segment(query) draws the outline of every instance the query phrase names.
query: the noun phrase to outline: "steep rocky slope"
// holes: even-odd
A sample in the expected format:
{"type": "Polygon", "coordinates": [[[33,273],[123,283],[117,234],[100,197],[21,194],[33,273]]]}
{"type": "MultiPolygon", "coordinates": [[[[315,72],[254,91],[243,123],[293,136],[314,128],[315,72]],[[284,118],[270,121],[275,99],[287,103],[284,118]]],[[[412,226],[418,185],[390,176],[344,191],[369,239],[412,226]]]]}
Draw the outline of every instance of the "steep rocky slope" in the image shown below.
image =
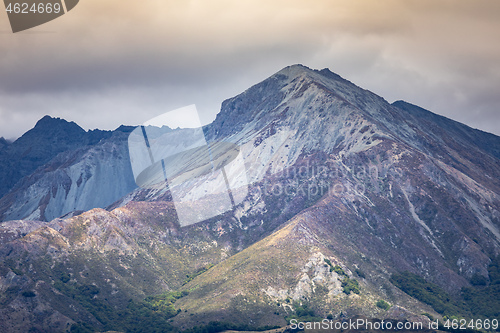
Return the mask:
{"type": "Polygon", "coordinates": [[[45,116],[33,128],[11,144],[7,145],[3,144],[4,148],[0,150],[0,197],[7,193],[22,177],[29,175],[39,167],[48,162],[58,154],[62,152],[73,150],[83,146],[95,144],[102,139],[110,136],[110,132],[96,130],[87,132],[73,122],[68,122],[62,119],[45,116]]]}
{"type": "MultiPolygon", "coordinates": [[[[369,258],[386,278],[392,273],[408,271],[421,275],[452,293],[458,293],[474,276],[481,275],[488,279],[488,264],[499,254],[500,198],[498,150],[500,139],[496,136],[473,129],[404,102],[398,102],[392,105],[368,91],[359,88],[327,70],[313,71],[301,66],[291,66],[225,103],[215,122],[205,129],[210,141],[225,140],[238,143],[245,157],[247,172],[255,187],[245,203],[236,210],[235,217],[241,221],[253,221],[262,229],[273,230],[286,221],[269,218],[277,211],[296,213],[311,206],[319,213],[309,215],[309,220],[325,225],[338,221],[331,226],[337,233],[319,236],[322,243],[330,244],[334,238],[338,238],[333,254],[349,265],[362,265],[361,256],[369,258]],[[317,200],[327,200],[332,204],[324,206],[317,200]]],[[[181,303],[196,308],[199,302],[188,295],[181,303]]],[[[246,285],[246,276],[242,274],[234,285],[246,285]]],[[[141,193],[137,198],[151,200],[155,198],[141,193]]],[[[224,277],[218,276],[211,286],[224,277]]],[[[214,294],[224,293],[216,288],[214,294]]],[[[259,279],[257,285],[266,283],[259,279]]]]}
{"type": "MultiPolygon", "coordinates": [[[[404,102],[392,104],[327,70],[317,71],[297,65],[288,67],[239,95],[224,102],[216,121],[204,128],[208,143],[226,141],[237,145],[244,159],[249,183],[248,196],[231,211],[194,225],[180,227],[168,189],[137,189],[110,206],[109,210],[92,210],[78,216],[46,222],[13,221],[2,224],[0,287],[3,292],[0,316],[9,327],[63,330],[75,323],[87,323],[95,329],[120,328],[96,314],[97,309],[127,309],[127,301],[171,290],[181,290],[189,293],[174,303],[181,311],[172,322],[181,329],[215,320],[232,321],[251,326],[281,325],[302,306],[307,305],[319,316],[350,317],[360,314],[371,317],[421,320],[424,312],[437,316],[442,314],[404,293],[389,282],[391,275],[407,271],[424,277],[455,297],[478,276],[488,283],[493,281],[488,269],[492,259],[500,254],[500,138],[468,127],[404,102]],[[75,290],[91,291],[87,298],[73,298],[75,290]],[[386,311],[375,305],[378,300],[386,300],[392,307],[386,311]]],[[[68,185],[51,194],[54,204],[73,191],[79,177],[85,178],[84,168],[75,168],[89,156],[86,151],[62,168],[55,159],[55,167],[34,174],[42,180],[61,170],[75,170],[68,185]]],[[[97,159],[101,162],[117,157],[106,153],[97,159]]]]}
{"type": "MultiPolygon", "coordinates": [[[[104,208],[136,188],[130,165],[127,144],[127,138],[131,128],[123,126],[113,132],[107,132],[102,135],[97,131],[93,133],[81,131],[71,140],[82,140],[89,143],[83,146],[81,141],[72,148],[60,153],[28,175],[23,178],[5,195],[0,199],[0,220],[26,219],[48,221],[72,212],[80,212],[99,207],[104,208]],[[97,137],[100,142],[94,142],[97,137]]],[[[38,130],[47,121],[42,119],[33,130],[38,130]]],[[[27,140],[26,135],[19,139],[27,140]]],[[[58,119],[50,122],[60,122],[58,119]]]]}

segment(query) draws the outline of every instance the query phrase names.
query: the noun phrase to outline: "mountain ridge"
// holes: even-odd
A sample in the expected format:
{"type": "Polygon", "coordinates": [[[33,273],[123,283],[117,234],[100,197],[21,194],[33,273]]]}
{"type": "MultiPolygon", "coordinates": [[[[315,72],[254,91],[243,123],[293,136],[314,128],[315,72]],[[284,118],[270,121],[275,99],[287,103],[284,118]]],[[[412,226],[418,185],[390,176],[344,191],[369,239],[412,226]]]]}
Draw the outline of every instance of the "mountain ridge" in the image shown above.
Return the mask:
{"type": "Polygon", "coordinates": [[[113,131],[90,130],[85,131],[75,123],[45,115],[33,128],[3,151],[0,160],[0,176],[12,176],[12,172],[16,172],[16,177],[12,177],[9,183],[3,183],[5,191],[9,185],[8,191],[0,199],[0,220],[27,219],[50,220],[75,211],[82,211],[97,207],[105,207],[131,191],[136,187],[131,174],[126,139],[133,127],[123,125],[113,131]],[[106,160],[105,155],[114,156],[113,167],[106,171],[106,163],[102,164],[98,160],[106,160]],[[107,181],[113,173],[123,180],[116,182],[116,186],[106,186],[111,180],[107,181]],[[88,187],[86,198],[82,190],[76,188],[88,187]],[[93,176],[101,177],[97,182],[93,176]],[[88,181],[96,183],[91,185],[88,181]]]}
{"type": "MultiPolygon", "coordinates": [[[[0,220],[20,219],[49,220],[65,215],[74,211],[84,211],[98,207],[104,208],[136,188],[130,165],[126,141],[131,128],[123,127],[110,134],[107,138],[100,138],[98,143],[81,146],[76,149],[61,152],[44,165],[36,169],[32,174],[21,179],[5,196],[0,199],[0,220]]],[[[96,132],[91,132],[91,136],[96,136],[96,132]]]]}
{"type": "Polygon", "coordinates": [[[60,153],[66,151],[90,144],[94,144],[103,138],[109,135],[104,131],[92,131],[86,132],[79,126],[75,123],[58,118],[53,118],[49,116],[43,116],[32,129],[28,131],[19,138],[0,151],[0,159],[3,163],[0,166],[0,197],[6,194],[21,178],[30,174],[37,168],[46,163],[60,153]]]}
{"type": "MultiPolygon", "coordinates": [[[[443,289],[453,299],[460,299],[462,288],[471,288],[477,279],[493,283],[488,266],[500,252],[500,186],[499,158],[495,154],[500,138],[483,134],[426,113],[408,104],[388,102],[329,71],[315,71],[302,66],[290,66],[223,103],[219,115],[204,130],[208,142],[225,141],[237,144],[245,163],[249,184],[247,197],[232,210],[203,222],[181,228],[168,189],[158,190],[137,189],[105,209],[94,209],[73,217],[42,222],[13,221],[0,224],[0,290],[10,290],[0,300],[0,318],[16,327],[47,329],[49,318],[57,318],[58,331],[72,325],[83,329],[85,323],[96,329],[123,329],[118,323],[100,314],[96,309],[124,309],[124,299],[139,300],[148,295],[171,291],[186,292],[174,305],[183,309],[172,320],[173,325],[180,330],[216,320],[233,320],[254,327],[283,324],[307,305],[317,316],[341,319],[358,315],[421,320],[424,312],[438,318],[447,315],[471,316],[471,312],[451,313],[404,292],[391,282],[391,276],[408,271],[443,289]],[[29,319],[22,323],[9,320],[14,304],[20,304],[18,312],[29,319]],[[30,310],[31,303],[48,308],[42,319],[35,318],[30,310]],[[72,298],[76,290],[90,290],[92,298],[72,298]],[[375,304],[384,299],[390,307],[386,312],[375,304]]],[[[41,179],[64,164],[73,166],[69,154],[61,155],[57,165],[41,167],[37,176],[41,179]]],[[[72,177],[71,184],[78,183],[78,177],[72,177]]],[[[126,131],[116,135],[123,139],[126,131]]]]}
{"type": "MultiPolygon", "coordinates": [[[[473,128],[467,125],[441,115],[435,114],[430,111],[420,107],[404,101],[400,100],[392,103],[392,105],[409,112],[414,112],[434,119],[434,123],[440,124],[444,124],[448,125],[450,124],[455,125],[456,131],[460,131],[461,133],[468,134],[467,136],[473,136],[467,132],[477,133],[479,137],[479,135],[483,135],[488,138],[485,138],[486,142],[480,146],[481,149],[497,158],[500,158],[500,151],[498,148],[498,144],[499,136],[492,133],[486,132],[479,129],[473,128]]],[[[476,136],[475,136],[469,140],[474,142],[478,141],[476,136]]]]}

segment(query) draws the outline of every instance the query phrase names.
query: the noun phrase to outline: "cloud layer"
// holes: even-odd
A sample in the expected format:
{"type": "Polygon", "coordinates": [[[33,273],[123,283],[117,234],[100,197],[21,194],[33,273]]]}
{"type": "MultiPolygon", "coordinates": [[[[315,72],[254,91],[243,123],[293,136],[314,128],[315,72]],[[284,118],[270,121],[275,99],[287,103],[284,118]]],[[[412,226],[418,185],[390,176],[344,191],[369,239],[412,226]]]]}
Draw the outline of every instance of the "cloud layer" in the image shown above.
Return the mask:
{"type": "Polygon", "coordinates": [[[202,114],[202,122],[209,122],[219,110],[222,101],[239,93],[284,67],[298,62],[313,68],[328,68],[364,88],[371,90],[390,101],[403,99],[472,126],[500,135],[500,93],[500,45],[497,40],[500,29],[500,2],[496,0],[381,0],[241,1],[221,0],[205,1],[151,0],[141,1],[119,0],[85,0],[63,17],[36,28],[16,34],[11,34],[6,12],[0,13],[0,136],[16,137],[32,127],[38,119],[47,114],[73,120],[85,128],[115,128],[121,124],[138,124],[161,113],[194,103],[202,114]]]}

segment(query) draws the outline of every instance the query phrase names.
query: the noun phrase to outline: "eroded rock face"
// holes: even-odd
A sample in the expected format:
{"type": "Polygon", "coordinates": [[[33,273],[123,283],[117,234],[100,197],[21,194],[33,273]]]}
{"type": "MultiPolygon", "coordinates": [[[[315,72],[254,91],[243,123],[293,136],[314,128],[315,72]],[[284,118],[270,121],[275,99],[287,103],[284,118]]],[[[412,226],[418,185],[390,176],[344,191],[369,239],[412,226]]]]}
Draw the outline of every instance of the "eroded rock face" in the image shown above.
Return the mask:
{"type": "MultiPolygon", "coordinates": [[[[324,254],[320,252],[317,252],[312,255],[299,273],[296,285],[288,289],[279,289],[277,290],[271,286],[266,289],[261,290],[275,301],[282,303],[284,302],[299,301],[305,299],[309,299],[316,291],[316,286],[321,286],[327,288],[327,293],[328,301],[332,301],[337,296],[342,294],[341,277],[335,272],[330,270],[330,266],[326,263],[324,254]]],[[[335,260],[329,259],[332,262],[337,265],[339,263],[335,260]]]]}
{"type": "Polygon", "coordinates": [[[30,175],[24,178],[5,195],[0,201],[0,219],[4,221],[18,219],[49,221],[75,211],[85,211],[95,208],[105,208],[136,188],[130,164],[127,145],[127,137],[128,133],[117,130],[98,143],[70,149],[61,153],[30,175]]]}
{"type": "Polygon", "coordinates": [[[6,144],[5,140],[0,140],[0,197],[6,194],[20,179],[31,174],[39,167],[50,161],[60,153],[74,150],[89,145],[95,144],[104,138],[108,138],[112,132],[100,131],[99,130],[86,132],[76,124],[59,118],[53,118],[47,115],[37,122],[34,128],[24,134],[23,136],[12,143],[6,144]]]}
{"type": "MultiPolygon", "coordinates": [[[[499,138],[482,133],[402,102],[391,104],[328,71],[314,71],[301,66],[291,66],[225,103],[216,120],[204,130],[210,141],[229,139],[238,144],[245,159],[250,184],[247,198],[232,211],[208,221],[180,228],[168,191],[135,190],[105,210],[95,209],[74,217],[47,222],[13,221],[0,224],[0,284],[3,292],[0,315],[12,326],[21,317],[36,327],[56,327],[56,331],[73,322],[88,322],[97,329],[101,327],[95,316],[72,297],[68,286],[96,291],[91,297],[113,307],[119,307],[128,301],[169,290],[191,290],[190,294],[177,301],[176,306],[185,310],[173,319],[175,325],[188,327],[206,321],[236,318],[242,323],[258,326],[284,324],[284,316],[293,310],[294,302],[311,302],[320,315],[392,318],[413,318],[425,312],[438,316],[433,310],[393,287],[388,279],[392,273],[408,271],[418,274],[453,293],[470,284],[468,279],[477,274],[485,276],[490,259],[499,254],[500,202],[499,138]],[[325,261],[342,268],[347,277],[358,281],[360,293],[343,293],[342,277],[325,261]],[[378,299],[386,300],[393,306],[388,312],[375,306],[378,299]]],[[[34,208],[30,214],[59,214],[92,193],[100,193],[97,187],[126,173],[115,165],[124,161],[122,140],[117,137],[92,148],[62,155],[35,173],[18,194],[34,208]]],[[[11,212],[25,207],[19,204],[10,206],[11,212]]]]}

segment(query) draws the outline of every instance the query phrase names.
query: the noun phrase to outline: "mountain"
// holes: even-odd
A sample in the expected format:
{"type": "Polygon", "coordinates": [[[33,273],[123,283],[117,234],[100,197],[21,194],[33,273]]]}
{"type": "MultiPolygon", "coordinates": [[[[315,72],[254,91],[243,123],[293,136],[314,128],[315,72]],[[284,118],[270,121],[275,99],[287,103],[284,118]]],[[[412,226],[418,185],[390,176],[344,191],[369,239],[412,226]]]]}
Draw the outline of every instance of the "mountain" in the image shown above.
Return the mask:
{"type": "MultiPolygon", "coordinates": [[[[0,221],[23,219],[48,221],[72,212],[81,212],[100,207],[106,207],[136,188],[129,162],[127,139],[132,128],[123,126],[112,132],[96,131],[86,132],[74,123],[69,123],[63,120],[44,117],[35,127],[12,144],[13,148],[8,153],[13,154],[28,147],[28,154],[23,158],[5,163],[19,164],[18,176],[28,173],[16,183],[0,200],[0,221]]],[[[10,170],[1,169],[6,175],[10,170]]]]}
{"type": "Polygon", "coordinates": [[[76,124],[59,118],[53,118],[49,116],[45,116],[37,122],[34,128],[30,130],[12,143],[0,150],[0,197],[4,195],[23,177],[29,175],[39,167],[48,162],[58,154],[67,151],[88,145],[95,144],[103,138],[109,137],[110,133],[98,130],[86,132],[76,124]]]}
{"type": "MultiPolygon", "coordinates": [[[[333,318],[337,320],[357,317],[418,321],[428,320],[423,314],[436,318],[453,315],[465,318],[498,318],[500,234],[500,138],[437,115],[401,100],[392,104],[325,69],[318,71],[296,64],[282,70],[239,95],[225,101],[214,122],[203,129],[207,142],[215,147],[222,141],[236,145],[244,161],[248,188],[244,200],[229,211],[200,223],[181,227],[171,195],[177,188],[197,188],[197,179],[169,188],[136,189],[104,209],[93,209],[77,216],[45,222],[11,221],[0,224],[0,291],[0,317],[8,331],[22,330],[63,331],[70,327],[80,331],[113,330],[132,331],[147,327],[163,331],[187,329],[206,324],[205,330],[282,326],[292,318],[333,318]]],[[[112,166],[116,157],[107,148],[113,137],[89,149],[64,153],[28,176],[38,180],[53,178],[56,182],[22,180],[28,184],[39,184],[35,193],[66,179],[55,171],[71,173],[71,181],[51,196],[53,207],[71,197],[78,189],[78,174],[83,175],[89,151],[103,151],[95,161],[112,166]]],[[[194,210],[209,208],[197,200],[199,193],[177,192],[192,201],[194,210]]],[[[108,179],[127,182],[118,176],[108,175],[108,179]]],[[[20,196],[31,186],[20,186],[20,196]]],[[[115,148],[124,140],[118,135],[115,148]]]]}
{"type": "Polygon", "coordinates": [[[409,116],[415,118],[423,126],[419,129],[428,136],[432,136],[437,140],[447,140],[447,142],[456,141],[462,145],[462,148],[467,145],[471,145],[478,148],[482,151],[496,158],[500,158],[500,151],[498,145],[498,136],[485,132],[471,128],[465,125],[442,116],[437,115],[427,110],[403,101],[397,101],[391,104],[407,112],[409,116]]]}
{"type": "Polygon", "coordinates": [[[0,137],[0,151],[4,149],[10,145],[10,141],[9,143],[4,137],[0,137]]]}
{"type": "MultiPolygon", "coordinates": [[[[242,220],[260,221],[260,228],[281,228],[269,216],[290,213],[283,229],[288,228],[285,236],[280,230],[237,255],[246,257],[245,264],[236,259],[224,261],[225,272],[239,272],[235,274],[220,274],[221,268],[192,285],[198,291],[180,300],[180,306],[199,313],[214,311],[213,305],[233,309],[234,295],[243,295],[247,303],[267,295],[271,300],[282,304],[288,298],[295,300],[315,297],[314,293],[296,294],[302,280],[300,272],[308,274],[309,291],[315,289],[315,275],[325,263],[317,260],[315,273],[283,257],[293,253],[302,265],[307,265],[307,256],[326,257],[335,261],[348,272],[363,271],[369,279],[361,279],[361,299],[346,301],[341,298],[322,308],[335,308],[340,312],[374,314],[367,305],[375,296],[368,296],[370,291],[397,304],[395,290],[377,278],[407,271],[420,275],[450,293],[456,294],[478,276],[490,280],[488,269],[492,259],[499,255],[500,202],[499,157],[500,138],[468,127],[404,102],[391,104],[370,92],[359,88],[327,70],[315,71],[297,65],[283,70],[240,95],[223,103],[221,112],[207,131],[215,139],[235,136],[249,166],[247,171],[260,187],[260,200],[250,201],[235,215],[242,220]],[[282,245],[286,250],[275,253],[272,238],[283,238],[282,245]],[[300,250],[286,248],[301,241],[309,244],[300,250]],[[259,270],[270,272],[281,262],[285,267],[277,272],[257,274],[259,270]],[[270,253],[271,265],[261,262],[266,256],[258,253],[270,253]],[[255,274],[251,276],[239,273],[242,266],[255,274]],[[273,244],[263,251],[257,244],[273,244]],[[266,181],[272,190],[265,191],[266,181]],[[291,193],[279,190],[288,187],[291,193]]],[[[181,314],[178,318],[181,322],[190,319],[181,314]]],[[[334,291],[328,286],[328,296],[334,291]]],[[[220,309],[212,320],[221,314],[220,309]]]]}

